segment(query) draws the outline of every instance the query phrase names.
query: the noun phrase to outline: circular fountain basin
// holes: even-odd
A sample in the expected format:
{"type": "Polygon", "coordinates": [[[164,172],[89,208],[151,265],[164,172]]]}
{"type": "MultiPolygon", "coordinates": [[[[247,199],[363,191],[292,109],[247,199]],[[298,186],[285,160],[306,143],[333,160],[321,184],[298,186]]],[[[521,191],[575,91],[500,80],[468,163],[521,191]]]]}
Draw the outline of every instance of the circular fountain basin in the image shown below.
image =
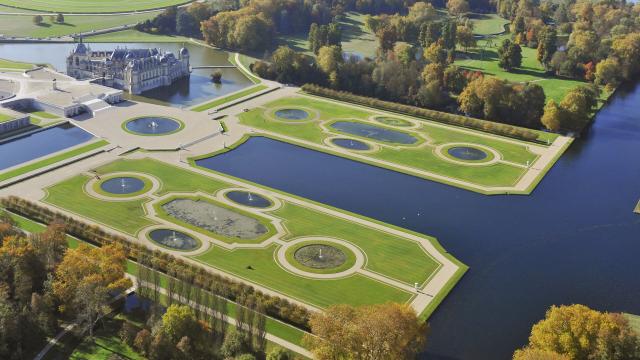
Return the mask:
{"type": "Polygon", "coordinates": [[[309,244],[296,249],[293,255],[294,259],[303,266],[315,269],[334,269],[339,267],[345,263],[347,259],[346,255],[342,250],[335,246],[326,244],[309,244]]]}
{"type": "Polygon", "coordinates": [[[100,189],[107,193],[117,195],[128,195],[140,192],[145,188],[145,182],[141,179],[134,177],[123,176],[121,177],[115,177],[108,179],[104,181],[100,184],[100,189]]]}
{"type": "Polygon", "coordinates": [[[265,197],[258,194],[245,191],[236,190],[232,191],[228,191],[225,195],[228,199],[236,203],[247,206],[251,207],[260,208],[267,208],[273,205],[271,201],[265,197]]]}
{"type": "Polygon", "coordinates": [[[375,120],[385,125],[395,126],[402,127],[408,127],[412,125],[413,124],[409,121],[403,119],[392,117],[382,116],[378,116],[380,117],[375,117],[375,120]]]}
{"type": "Polygon", "coordinates": [[[184,233],[178,231],[167,229],[157,229],[151,231],[148,235],[151,240],[161,246],[175,250],[186,251],[190,251],[200,247],[199,241],[192,237],[184,233]]]}
{"type": "Polygon", "coordinates": [[[184,126],[180,121],[168,117],[152,116],[147,116],[145,117],[141,117],[128,120],[123,124],[124,130],[141,135],[167,135],[178,131],[184,126]]]}
{"type": "Polygon", "coordinates": [[[305,120],[309,118],[309,114],[306,110],[291,108],[287,108],[289,109],[282,109],[275,111],[275,116],[282,119],[289,120],[305,120]]]}
{"type": "Polygon", "coordinates": [[[370,146],[366,143],[362,141],[353,139],[341,138],[336,138],[331,140],[332,143],[340,147],[352,150],[364,151],[370,149],[370,146]]]}
{"type": "Polygon", "coordinates": [[[470,161],[478,161],[486,159],[489,155],[484,151],[475,147],[465,146],[455,146],[448,149],[447,152],[451,156],[461,160],[470,161]]]}

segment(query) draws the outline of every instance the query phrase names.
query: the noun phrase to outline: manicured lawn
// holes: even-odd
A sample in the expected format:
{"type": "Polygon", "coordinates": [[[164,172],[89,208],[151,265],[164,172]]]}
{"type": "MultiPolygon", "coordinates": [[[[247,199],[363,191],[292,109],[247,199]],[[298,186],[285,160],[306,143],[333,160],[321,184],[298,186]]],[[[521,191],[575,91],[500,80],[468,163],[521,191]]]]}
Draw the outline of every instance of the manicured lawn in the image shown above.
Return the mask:
{"type": "Polygon", "coordinates": [[[79,13],[95,13],[118,12],[145,10],[167,7],[191,2],[187,0],[135,0],[137,1],[123,0],[95,1],[77,0],[0,0],[0,4],[10,6],[27,9],[50,12],[79,13]]]}
{"type": "Polygon", "coordinates": [[[91,42],[97,43],[104,42],[108,43],[115,42],[131,42],[135,43],[156,42],[163,42],[167,43],[180,42],[189,42],[191,39],[181,36],[159,35],[150,34],[131,29],[125,30],[92,36],[87,37],[83,40],[90,43],[91,42]]]}
{"type": "MultiPolygon", "coordinates": [[[[503,40],[510,37],[510,34],[494,37],[492,47],[484,47],[488,41],[484,40],[477,41],[479,49],[470,50],[469,53],[457,53],[455,64],[463,68],[470,70],[483,72],[483,73],[514,82],[534,82],[542,87],[548,100],[553,99],[560,102],[566,93],[570,90],[578,86],[587,85],[586,82],[577,80],[561,78],[551,75],[547,75],[543,67],[537,60],[537,50],[522,45],[522,66],[510,72],[508,72],[498,66],[498,58],[497,49],[503,40]],[[484,48],[481,56],[480,48],[484,48]]],[[[602,93],[604,98],[608,97],[609,94],[602,93]]]]}
{"type": "Polygon", "coordinates": [[[1,113],[0,114],[0,123],[8,121],[14,119],[14,117],[12,116],[1,113]]]}
{"type": "Polygon", "coordinates": [[[274,260],[274,253],[278,247],[272,245],[266,249],[238,249],[231,252],[218,247],[214,247],[205,253],[194,258],[210,266],[218,268],[255,283],[261,284],[287,295],[318,307],[325,307],[335,304],[345,304],[359,305],[381,303],[388,301],[405,302],[411,298],[411,294],[358,274],[345,278],[333,280],[312,280],[294,275],[282,269],[274,260]]]}
{"type": "MultiPolygon", "coordinates": [[[[18,62],[9,60],[1,59],[0,60],[0,69],[24,70],[32,69],[33,65],[28,63],[18,62]]],[[[2,23],[5,23],[9,21],[5,21],[1,23],[0,24],[0,29],[2,29],[2,23]]]]}
{"type": "Polygon", "coordinates": [[[257,85],[252,87],[251,87],[224,97],[219,98],[215,100],[198,106],[190,110],[200,112],[201,112],[218,106],[238,99],[258,92],[267,89],[267,86],[263,85],[257,85]]]}
{"type": "MultiPolygon", "coordinates": [[[[366,121],[378,127],[408,133],[419,140],[413,145],[403,145],[386,143],[370,138],[362,138],[381,145],[377,151],[359,154],[373,160],[383,160],[395,164],[446,176],[484,186],[504,186],[515,185],[526,171],[527,162],[531,165],[539,156],[528,149],[529,144],[517,141],[507,141],[501,137],[417,119],[412,120],[419,125],[418,129],[405,126],[390,127],[370,119],[374,117],[383,115],[372,109],[368,111],[361,107],[349,107],[336,102],[319,100],[312,97],[291,97],[277,100],[238,116],[242,124],[300,140],[310,142],[329,150],[325,140],[330,136],[341,135],[358,138],[357,135],[345,134],[330,127],[331,120],[338,119],[343,120],[366,121]],[[450,143],[470,143],[486,146],[498,152],[502,160],[507,161],[484,166],[468,166],[445,160],[436,153],[435,147],[450,143]],[[299,121],[282,121],[273,114],[276,110],[285,108],[302,109],[308,112],[313,120],[299,121]]],[[[552,141],[558,135],[542,133],[552,141]]],[[[398,116],[392,115],[384,115],[392,118],[398,116]]]]}
{"type": "MultiPolygon", "coordinates": [[[[194,258],[203,263],[319,307],[340,303],[365,304],[393,301],[405,302],[411,298],[411,294],[389,285],[359,274],[336,280],[314,280],[292,274],[282,268],[273,258],[278,245],[272,245],[266,248],[228,250],[213,245],[209,250],[194,258]]],[[[319,211],[281,200],[284,204],[280,209],[265,212],[280,219],[287,232],[283,240],[309,236],[336,238],[349,242],[362,249],[368,259],[364,268],[406,284],[423,283],[441,266],[418,243],[399,235],[392,234],[384,230],[371,228],[319,211]]],[[[49,195],[44,201],[120,231],[130,234],[136,234],[145,227],[154,224],[153,220],[147,218],[142,205],[147,199],[132,201],[106,201],[93,198],[84,192],[84,186],[90,178],[82,174],[66,180],[47,189],[49,195]]],[[[144,173],[157,178],[162,183],[158,193],[200,191],[210,194],[222,189],[237,186],[148,158],[132,160],[118,160],[95,170],[103,176],[112,172],[131,172],[144,173]]],[[[427,242],[435,240],[424,237],[427,242]]]]}
{"type": "Polygon", "coordinates": [[[107,202],[91,197],[84,192],[84,186],[90,177],[83,175],[79,175],[60,183],[52,186],[46,189],[48,194],[44,201],[48,203],[96,221],[128,234],[135,235],[141,228],[155,224],[154,222],[146,218],[142,205],[147,200],[119,201],[107,202]]]}
{"type": "Polygon", "coordinates": [[[32,163],[0,174],[0,181],[4,181],[11,178],[57,163],[80,155],[100,148],[109,144],[106,140],[102,140],[76,148],[72,150],[38,161],[32,163]]]}
{"type": "Polygon", "coordinates": [[[471,14],[470,16],[473,26],[473,30],[474,34],[480,35],[484,35],[497,34],[505,31],[505,25],[509,24],[509,20],[503,18],[496,14],[471,14]]]}
{"type": "Polygon", "coordinates": [[[624,313],[625,317],[629,320],[630,325],[638,334],[640,337],[640,316],[631,314],[624,313]]]}
{"type": "Polygon", "coordinates": [[[28,112],[32,115],[46,119],[58,119],[59,117],[60,116],[43,111],[33,110],[28,112]]]}
{"type": "Polygon", "coordinates": [[[69,15],[65,16],[65,22],[61,24],[51,21],[48,16],[44,16],[44,22],[40,25],[33,24],[33,17],[29,15],[0,15],[0,33],[10,36],[26,36],[38,38],[55,37],[97,30],[117,27],[125,25],[131,25],[152,18],[160,12],[148,12],[150,13],[125,15],[69,15]]]}

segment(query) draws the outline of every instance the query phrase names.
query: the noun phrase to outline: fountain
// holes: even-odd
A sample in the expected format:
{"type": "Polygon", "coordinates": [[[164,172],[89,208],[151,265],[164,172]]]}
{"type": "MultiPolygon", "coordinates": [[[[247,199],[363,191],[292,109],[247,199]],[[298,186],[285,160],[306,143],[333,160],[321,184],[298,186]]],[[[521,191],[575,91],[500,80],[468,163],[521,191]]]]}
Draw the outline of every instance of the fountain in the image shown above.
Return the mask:
{"type": "Polygon", "coordinates": [[[120,195],[133,194],[142,191],[145,187],[145,181],[139,178],[130,176],[119,176],[115,177],[109,178],[101,182],[98,182],[100,189],[105,192],[116,195],[120,195]]]}
{"type": "Polygon", "coordinates": [[[181,129],[182,125],[179,121],[168,117],[154,116],[148,116],[146,117],[142,117],[131,119],[125,122],[123,126],[127,130],[134,133],[146,135],[160,135],[173,133],[181,129]]]}
{"type": "Polygon", "coordinates": [[[272,202],[268,199],[258,194],[251,193],[247,191],[234,190],[226,193],[225,196],[230,200],[236,203],[251,207],[258,208],[267,208],[272,206],[272,202]]]}
{"type": "Polygon", "coordinates": [[[371,149],[370,148],[370,146],[366,143],[362,141],[353,139],[343,138],[333,138],[335,139],[331,139],[331,142],[336,145],[340,147],[352,150],[358,150],[362,151],[371,149]]]}
{"type": "Polygon", "coordinates": [[[311,244],[301,246],[300,248],[294,250],[293,257],[299,264],[305,267],[315,269],[334,269],[340,267],[347,261],[347,257],[345,253],[346,249],[341,249],[337,246],[326,244],[311,243],[311,244]]]}
{"type": "Polygon", "coordinates": [[[253,198],[251,193],[249,191],[248,195],[248,199],[251,203],[253,200],[253,198]]]}
{"type": "Polygon", "coordinates": [[[200,245],[198,241],[192,237],[184,233],[175,230],[163,229],[157,229],[152,231],[148,234],[149,238],[154,242],[158,244],[172,249],[189,251],[198,248],[200,245]]]}
{"type": "Polygon", "coordinates": [[[450,155],[454,157],[462,160],[473,161],[478,161],[487,158],[488,154],[484,151],[480,149],[468,146],[455,146],[448,149],[447,152],[450,155]]]}
{"type": "Polygon", "coordinates": [[[323,259],[322,252],[322,248],[319,248],[319,253],[318,257],[321,261],[323,259]]]}

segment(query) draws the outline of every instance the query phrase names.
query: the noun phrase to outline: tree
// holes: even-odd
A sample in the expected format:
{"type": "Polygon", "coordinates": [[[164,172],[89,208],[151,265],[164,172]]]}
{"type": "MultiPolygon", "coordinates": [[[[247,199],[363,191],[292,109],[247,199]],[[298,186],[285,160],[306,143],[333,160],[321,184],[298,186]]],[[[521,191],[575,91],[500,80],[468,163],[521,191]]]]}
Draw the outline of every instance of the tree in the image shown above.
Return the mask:
{"type": "Polygon", "coordinates": [[[498,50],[499,62],[499,66],[504,69],[508,71],[521,66],[522,56],[521,49],[519,45],[514,43],[509,39],[505,39],[502,44],[498,50]]]}
{"type": "Polygon", "coordinates": [[[470,47],[476,47],[476,39],[471,28],[466,26],[458,26],[456,32],[456,39],[457,43],[465,49],[466,53],[470,47]]]}
{"type": "Polygon", "coordinates": [[[447,54],[446,49],[442,46],[441,42],[434,42],[429,47],[424,50],[423,57],[431,63],[446,64],[447,60],[447,54]]]}
{"type": "Polygon", "coordinates": [[[41,25],[43,22],[43,17],[40,15],[35,15],[33,18],[33,23],[37,25],[41,25]]]}
{"type": "Polygon", "coordinates": [[[399,61],[405,65],[407,65],[411,62],[415,60],[415,52],[413,46],[405,42],[399,42],[395,44],[393,51],[396,57],[399,61]]]}
{"type": "Polygon", "coordinates": [[[441,31],[441,26],[434,22],[429,22],[421,25],[419,37],[419,41],[422,47],[426,48],[437,41],[440,37],[441,31]]]}
{"type": "Polygon", "coordinates": [[[615,87],[619,85],[622,79],[621,78],[622,70],[620,65],[617,59],[613,58],[608,58],[603,60],[596,65],[595,76],[595,83],[601,85],[606,85],[611,88],[615,87]]]}
{"type": "Polygon", "coordinates": [[[207,4],[198,2],[193,2],[188,6],[186,11],[195,19],[198,24],[199,24],[203,21],[207,20],[211,15],[211,8],[207,4]]]}
{"type": "Polygon", "coordinates": [[[163,316],[159,330],[171,343],[176,344],[184,337],[187,337],[191,339],[197,339],[203,330],[196,317],[192,309],[188,306],[175,304],[168,307],[166,312],[163,316]]]}
{"type": "Polygon", "coordinates": [[[562,110],[552,98],[545,106],[543,115],[541,119],[541,123],[548,129],[552,131],[560,131],[565,121],[564,118],[564,114],[562,110]]]}
{"type": "Polygon", "coordinates": [[[456,35],[457,25],[455,21],[450,20],[444,22],[442,26],[441,37],[443,41],[442,45],[447,49],[455,49],[456,39],[456,35]]]}
{"type": "Polygon", "coordinates": [[[389,303],[384,304],[356,307],[345,305],[335,305],[330,307],[323,312],[319,312],[312,315],[309,322],[312,332],[316,337],[307,336],[305,340],[310,346],[315,358],[320,360],[327,359],[353,358],[362,359],[400,359],[411,358],[421,350],[424,343],[425,325],[417,319],[415,311],[405,304],[389,303]]]}
{"type": "Polygon", "coordinates": [[[554,54],[557,49],[557,35],[556,30],[552,27],[546,26],[543,31],[537,47],[537,60],[547,69],[548,69],[554,54]]]}
{"type": "Polygon", "coordinates": [[[640,33],[631,33],[624,36],[616,38],[613,42],[611,48],[618,59],[622,68],[622,74],[624,79],[630,79],[637,74],[640,73],[640,33]]]}
{"type": "Polygon", "coordinates": [[[464,14],[468,12],[469,10],[469,3],[465,0],[448,0],[446,6],[448,10],[452,15],[459,16],[464,14]]]}
{"type": "Polygon", "coordinates": [[[62,13],[58,13],[56,17],[56,22],[62,24],[65,22],[65,19],[63,14],[62,13]]]}
{"type": "Polygon", "coordinates": [[[513,360],[571,360],[568,357],[551,351],[536,349],[529,348],[525,348],[516,351],[513,356],[513,360]]]}
{"type": "Polygon", "coordinates": [[[223,343],[220,349],[220,353],[226,358],[230,358],[240,354],[246,349],[246,346],[244,336],[239,331],[233,330],[226,333],[223,343]]]}
{"type": "Polygon", "coordinates": [[[379,42],[379,48],[385,53],[390,50],[392,50],[397,40],[397,34],[395,28],[391,26],[386,25],[379,28],[376,32],[376,36],[379,42]]]}
{"type": "Polygon", "coordinates": [[[56,297],[61,304],[60,308],[61,312],[74,312],[78,310],[79,301],[83,301],[78,290],[82,288],[85,292],[92,289],[97,291],[101,287],[110,292],[120,292],[131,287],[131,281],[125,277],[126,259],[124,248],[120,245],[106,245],[99,248],[92,248],[82,243],[78,248],[67,250],[63,259],[56,269],[53,285],[53,291],[56,297]]]}
{"type": "Polygon", "coordinates": [[[176,23],[176,32],[181,35],[186,36],[199,36],[200,32],[200,27],[198,22],[194,16],[190,12],[186,11],[181,11],[178,16],[176,23]]]}
{"type": "Polygon", "coordinates": [[[334,45],[332,46],[324,46],[318,50],[317,62],[319,67],[323,71],[327,74],[330,74],[337,71],[339,66],[343,61],[342,51],[340,47],[334,45]]]}
{"type": "Polygon", "coordinates": [[[286,350],[280,347],[275,347],[266,355],[266,360],[289,360],[292,358],[290,353],[286,350]]]}
{"type": "Polygon", "coordinates": [[[259,50],[267,48],[270,46],[272,38],[272,26],[260,16],[250,15],[252,16],[242,16],[236,23],[232,38],[234,39],[233,46],[241,49],[248,50],[259,50]]]}
{"type": "Polygon", "coordinates": [[[597,359],[624,360],[640,359],[640,341],[637,334],[631,329],[625,317],[619,314],[603,313],[591,309],[583,305],[572,305],[568,306],[552,306],[547,312],[545,318],[533,326],[529,340],[529,348],[563,355],[570,359],[597,359]]]}

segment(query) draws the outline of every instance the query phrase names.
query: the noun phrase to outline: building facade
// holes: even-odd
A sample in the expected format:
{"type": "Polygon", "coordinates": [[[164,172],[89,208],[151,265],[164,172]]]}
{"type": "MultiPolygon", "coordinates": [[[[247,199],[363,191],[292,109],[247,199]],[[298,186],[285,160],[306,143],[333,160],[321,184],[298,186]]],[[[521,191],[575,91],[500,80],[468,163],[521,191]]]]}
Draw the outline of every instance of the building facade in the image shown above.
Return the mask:
{"type": "Polygon", "coordinates": [[[103,85],[125,90],[132,94],[139,94],[145,91],[164,86],[170,85],[178,79],[190,76],[189,53],[186,48],[182,48],[177,57],[171,52],[166,52],[158,48],[146,49],[136,49],[118,48],[112,51],[92,51],[90,47],[81,42],[74,47],[67,59],[67,74],[79,80],[100,78],[103,85]]]}

